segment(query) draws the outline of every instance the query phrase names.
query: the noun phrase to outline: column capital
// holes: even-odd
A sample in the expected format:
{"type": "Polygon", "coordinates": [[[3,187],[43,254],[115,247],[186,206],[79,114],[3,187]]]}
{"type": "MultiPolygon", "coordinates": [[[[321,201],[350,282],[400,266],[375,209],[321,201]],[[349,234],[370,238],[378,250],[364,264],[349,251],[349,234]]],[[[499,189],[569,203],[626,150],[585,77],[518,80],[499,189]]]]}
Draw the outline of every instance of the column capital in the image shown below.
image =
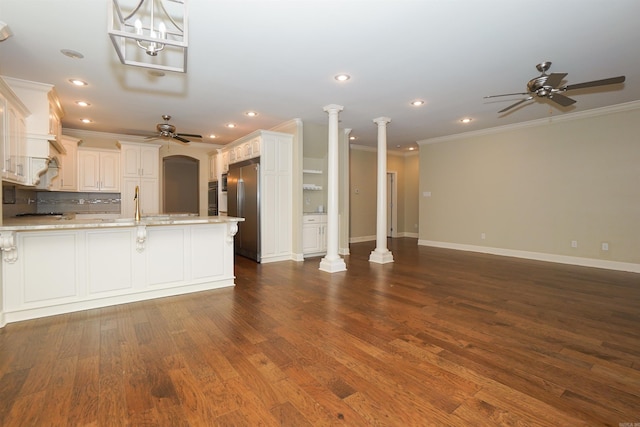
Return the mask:
{"type": "Polygon", "coordinates": [[[379,125],[379,126],[384,125],[387,123],[391,122],[391,119],[387,117],[378,117],[380,118],[373,119],[373,122],[379,125]]]}
{"type": "Polygon", "coordinates": [[[326,112],[332,113],[330,112],[339,112],[343,110],[344,108],[343,106],[335,104],[329,104],[322,109],[326,112]]]}

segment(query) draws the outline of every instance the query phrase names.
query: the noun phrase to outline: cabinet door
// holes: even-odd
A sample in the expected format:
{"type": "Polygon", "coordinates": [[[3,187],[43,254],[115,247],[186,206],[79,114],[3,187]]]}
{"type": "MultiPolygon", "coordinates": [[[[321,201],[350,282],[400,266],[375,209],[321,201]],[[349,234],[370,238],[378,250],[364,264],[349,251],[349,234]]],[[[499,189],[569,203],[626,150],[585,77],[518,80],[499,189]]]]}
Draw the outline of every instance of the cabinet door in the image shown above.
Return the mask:
{"type": "Polygon", "coordinates": [[[139,198],[140,196],[140,209],[142,214],[147,215],[160,213],[159,204],[159,180],[154,178],[142,178],[140,181],[139,198]]]}
{"type": "Polygon", "coordinates": [[[158,178],[159,162],[159,150],[157,146],[142,147],[135,145],[122,144],[121,149],[121,165],[123,177],[135,177],[158,178]]]}
{"type": "Polygon", "coordinates": [[[320,235],[320,229],[318,224],[304,224],[302,232],[303,250],[303,254],[307,254],[319,252],[321,250],[320,235]]]}
{"type": "Polygon", "coordinates": [[[62,165],[60,165],[58,181],[59,185],[58,189],[62,191],[76,191],[78,187],[77,160],[77,142],[66,142],[63,138],[60,143],[64,146],[66,153],[61,158],[62,165]]]}
{"type": "Polygon", "coordinates": [[[213,181],[217,179],[216,170],[216,155],[209,155],[209,181],[213,181]]]}
{"type": "Polygon", "coordinates": [[[7,129],[5,125],[7,101],[0,92],[0,168],[2,171],[2,175],[4,178],[6,170],[6,166],[5,159],[9,159],[7,154],[8,148],[4,146],[6,144],[8,145],[7,129]]]}
{"type": "Polygon", "coordinates": [[[136,185],[139,187],[139,195],[140,211],[142,215],[158,214],[160,212],[159,205],[159,179],[123,178],[121,193],[121,217],[126,218],[133,218],[135,215],[135,202],[134,198],[136,185]]]}
{"type": "Polygon", "coordinates": [[[107,192],[120,192],[120,186],[119,181],[120,179],[120,172],[119,168],[120,158],[120,153],[116,152],[113,153],[103,152],[100,155],[100,191],[107,192]]]}
{"type": "Polygon", "coordinates": [[[140,176],[149,179],[153,178],[155,179],[159,178],[159,148],[154,146],[152,147],[140,147],[140,176]]]}
{"type": "Polygon", "coordinates": [[[96,192],[100,190],[100,153],[97,151],[85,151],[83,150],[78,152],[78,188],[81,191],[96,192]]]}
{"type": "Polygon", "coordinates": [[[137,146],[126,145],[122,144],[121,150],[122,164],[121,163],[123,177],[140,177],[140,165],[141,161],[140,156],[140,148],[137,146]]]}

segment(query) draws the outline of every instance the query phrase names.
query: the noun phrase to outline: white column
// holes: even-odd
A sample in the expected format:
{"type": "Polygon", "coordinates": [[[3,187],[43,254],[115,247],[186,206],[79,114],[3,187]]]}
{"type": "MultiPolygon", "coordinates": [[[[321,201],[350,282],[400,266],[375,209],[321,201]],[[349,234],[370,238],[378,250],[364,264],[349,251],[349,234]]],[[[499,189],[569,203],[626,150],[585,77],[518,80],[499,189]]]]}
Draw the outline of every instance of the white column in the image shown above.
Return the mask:
{"type": "Polygon", "coordinates": [[[377,212],[376,249],[371,252],[369,261],[382,264],[393,262],[393,255],[387,248],[387,211],[386,207],[387,197],[386,179],[387,171],[387,154],[386,125],[392,120],[387,117],[380,117],[373,120],[378,126],[377,166],[377,212]]]}
{"type": "Polygon", "coordinates": [[[339,189],[338,186],[338,172],[339,168],[338,147],[339,132],[338,121],[338,113],[343,110],[343,106],[332,104],[324,107],[324,111],[329,114],[328,133],[328,177],[327,200],[327,227],[326,231],[327,245],[327,252],[325,257],[321,260],[319,269],[330,273],[347,270],[343,259],[338,254],[339,231],[338,200],[339,189]]]}

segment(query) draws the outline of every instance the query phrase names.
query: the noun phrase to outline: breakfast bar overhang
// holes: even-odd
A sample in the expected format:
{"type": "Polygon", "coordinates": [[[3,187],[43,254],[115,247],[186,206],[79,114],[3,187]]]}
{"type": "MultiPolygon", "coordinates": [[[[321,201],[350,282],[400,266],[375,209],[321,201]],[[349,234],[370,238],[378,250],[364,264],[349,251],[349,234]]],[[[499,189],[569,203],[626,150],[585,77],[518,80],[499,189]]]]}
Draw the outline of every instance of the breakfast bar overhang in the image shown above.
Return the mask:
{"type": "Polygon", "coordinates": [[[53,315],[199,291],[234,286],[234,237],[243,218],[227,217],[201,217],[160,215],[136,221],[132,219],[93,220],[48,220],[26,224],[5,222],[0,228],[0,247],[2,251],[2,290],[0,328],[7,323],[53,315]]]}

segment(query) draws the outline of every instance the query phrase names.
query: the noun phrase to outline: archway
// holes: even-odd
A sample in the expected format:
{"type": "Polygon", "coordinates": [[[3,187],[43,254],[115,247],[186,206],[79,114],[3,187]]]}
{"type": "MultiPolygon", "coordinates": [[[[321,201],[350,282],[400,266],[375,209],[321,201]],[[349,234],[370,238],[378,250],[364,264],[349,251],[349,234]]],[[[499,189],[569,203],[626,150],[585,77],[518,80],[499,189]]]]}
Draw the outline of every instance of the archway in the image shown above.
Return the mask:
{"type": "Polygon", "coordinates": [[[191,157],[179,155],[163,157],[163,212],[169,214],[198,214],[199,210],[199,161],[191,157]]]}

